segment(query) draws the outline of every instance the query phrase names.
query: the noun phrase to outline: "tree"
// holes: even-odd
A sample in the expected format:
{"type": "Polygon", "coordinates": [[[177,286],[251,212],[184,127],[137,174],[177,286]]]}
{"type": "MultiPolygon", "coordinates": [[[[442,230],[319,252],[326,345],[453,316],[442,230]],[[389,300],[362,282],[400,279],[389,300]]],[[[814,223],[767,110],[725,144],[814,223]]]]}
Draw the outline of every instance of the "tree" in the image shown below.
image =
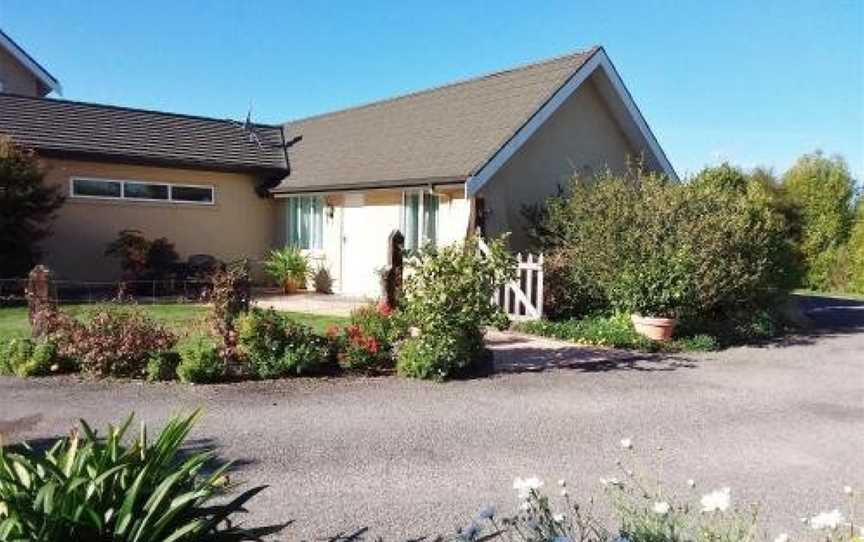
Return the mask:
{"type": "Polygon", "coordinates": [[[41,255],[37,244],[50,234],[50,224],[54,217],[54,213],[62,204],[64,200],[59,186],[49,186],[44,183],[44,175],[35,152],[17,145],[8,137],[0,136],[0,278],[19,277],[24,276],[38,260],[41,255]]]}
{"type": "Polygon", "coordinates": [[[852,228],[848,244],[849,273],[848,282],[848,290],[855,293],[864,294],[864,197],[860,197],[858,202],[855,222],[852,228]]]}
{"type": "Polygon", "coordinates": [[[841,157],[826,158],[819,151],[802,156],[784,175],[783,186],[789,199],[800,211],[800,247],[806,269],[805,286],[817,289],[831,289],[832,271],[848,239],[853,221],[853,199],[855,192],[855,185],[845,162],[841,157]]]}

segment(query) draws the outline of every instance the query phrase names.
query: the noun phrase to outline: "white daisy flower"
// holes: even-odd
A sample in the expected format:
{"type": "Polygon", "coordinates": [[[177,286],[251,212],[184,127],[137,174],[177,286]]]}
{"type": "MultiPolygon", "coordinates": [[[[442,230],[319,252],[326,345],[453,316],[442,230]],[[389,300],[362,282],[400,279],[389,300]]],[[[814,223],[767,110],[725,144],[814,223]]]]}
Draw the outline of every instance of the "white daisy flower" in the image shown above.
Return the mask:
{"type": "Polygon", "coordinates": [[[809,524],[813,530],[818,530],[824,529],[835,530],[843,521],[843,516],[839,510],[836,509],[829,512],[823,512],[809,519],[809,524]]]}
{"type": "Polygon", "coordinates": [[[532,490],[536,492],[545,484],[538,478],[534,477],[523,479],[518,477],[514,479],[513,487],[517,492],[520,499],[528,499],[532,490]]]}
{"type": "Polygon", "coordinates": [[[668,514],[670,510],[670,506],[668,502],[663,501],[655,502],[652,508],[653,512],[659,515],[664,515],[664,516],[668,514]]]}
{"type": "Polygon", "coordinates": [[[699,502],[702,506],[702,512],[708,512],[723,511],[727,510],[730,504],[730,496],[731,490],[727,487],[723,488],[704,495],[699,502]]]}

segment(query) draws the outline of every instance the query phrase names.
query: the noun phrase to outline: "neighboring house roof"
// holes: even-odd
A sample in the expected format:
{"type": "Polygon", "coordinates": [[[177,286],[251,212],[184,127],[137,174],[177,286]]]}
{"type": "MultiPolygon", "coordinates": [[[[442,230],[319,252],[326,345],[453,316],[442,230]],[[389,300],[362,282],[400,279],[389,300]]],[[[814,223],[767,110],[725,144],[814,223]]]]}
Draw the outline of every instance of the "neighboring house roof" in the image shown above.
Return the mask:
{"type": "MultiPolygon", "coordinates": [[[[526,127],[541,124],[568,95],[598,66],[602,66],[610,79],[618,78],[601,47],[593,48],[549,60],[353,108],[289,122],[284,125],[286,141],[302,138],[288,149],[290,173],[272,192],[279,193],[303,193],[353,189],[405,186],[468,181],[473,194],[497,167],[508,148],[514,152],[524,141],[526,127]]],[[[625,89],[610,85],[620,98],[633,105],[609,108],[627,126],[621,126],[628,136],[644,138],[655,155],[657,166],[674,176],[673,171],[625,89]]]]}
{"type": "Polygon", "coordinates": [[[52,91],[62,95],[62,88],[59,80],[54,77],[11,38],[0,29],[0,48],[5,50],[32,74],[41,83],[40,94],[44,96],[52,91]]]}
{"type": "Polygon", "coordinates": [[[253,125],[261,144],[254,142],[241,123],[225,120],[62,100],[0,94],[0,134],[10,135],[17,143],[34,148],[40,155],[216,170],[261,172],[280,177],[287,173],[281,128],[277,126],[253,125]]]}

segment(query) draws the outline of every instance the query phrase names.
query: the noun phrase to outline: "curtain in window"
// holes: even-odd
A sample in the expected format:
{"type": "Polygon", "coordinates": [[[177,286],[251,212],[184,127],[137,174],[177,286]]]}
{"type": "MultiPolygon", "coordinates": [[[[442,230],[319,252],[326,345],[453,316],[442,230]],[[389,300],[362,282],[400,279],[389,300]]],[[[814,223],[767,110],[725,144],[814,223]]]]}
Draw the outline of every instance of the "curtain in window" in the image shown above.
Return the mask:
{"type": "Polygon", "coordinates": [[[405,237],[404,249],[408,250],[415,250],[419,248],[420,240],[420,193],[404,193],[403,216],[403,233],[405,237]]]}
{"type": "Polygon", "coordinates": [[[424,203],[424,230],[423,235],[424,243],[430,243],[435,245],[437,241],[437,227],[439,200],[438,196],[431,194],[423,193],[424,203]]]}
{"type": "Polygon", "coordinates": [[[323,200],[319,197],[292,197],[287,200],[287,218],[288,240],[289,244],[304,249],[321,249],[323,245],[323,200]]]}

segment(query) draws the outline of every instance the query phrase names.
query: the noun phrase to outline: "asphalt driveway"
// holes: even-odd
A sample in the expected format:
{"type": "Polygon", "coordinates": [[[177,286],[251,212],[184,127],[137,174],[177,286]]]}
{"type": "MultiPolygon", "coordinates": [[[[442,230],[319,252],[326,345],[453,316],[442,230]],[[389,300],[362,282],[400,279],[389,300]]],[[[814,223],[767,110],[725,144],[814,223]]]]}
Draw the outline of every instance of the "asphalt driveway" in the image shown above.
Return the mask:
{"type": "MultiPolygon", "coordinates": [[[[308,379],[223,386],[199,386],[79,381],[73,378],[0,379],[0,421],[18,419],[16,438],[43,438],[66,433],[80,416],[97,423],[117,421],[128,411],[153,424],[173,413],[203,405],[207,415],[195,433],[196,446],[217,447],[224,457],[239,460],[236,479],[272,487],[252,503],[254,523],[295,519],[284,539],[312,539],[362,527],[389,539],[451,532],[485,504],[495,502],[501,510],[512,511],[516,504],[511,486],[514,476],[538,475],[548,482],[566,477],[574,494],[598,493],[598,478],[614,473],[619,439],[631,436],[648,467],[662,455],[665,483],[684,492],[684,480],[695,478],[698,490],[730,485],[736,502],[766,501],[771,529],[795,530],[801,516],[844,505],[843,485],[864,489],[864,303],[811,298],[805,305],[815,320],[814,333],[769,346],[738,348],[708,355],[646,359],[612,353],[606,362],[594,353],[588,363],[568,363],[562,369],[503,374],[484,379],[436,384],[389,378],[308,379]]],[[[519,341],[503,342],[513,360],[519,357],[519,341]]],[[[537,355],[528,344],[522,354],[537,355]]]]}

